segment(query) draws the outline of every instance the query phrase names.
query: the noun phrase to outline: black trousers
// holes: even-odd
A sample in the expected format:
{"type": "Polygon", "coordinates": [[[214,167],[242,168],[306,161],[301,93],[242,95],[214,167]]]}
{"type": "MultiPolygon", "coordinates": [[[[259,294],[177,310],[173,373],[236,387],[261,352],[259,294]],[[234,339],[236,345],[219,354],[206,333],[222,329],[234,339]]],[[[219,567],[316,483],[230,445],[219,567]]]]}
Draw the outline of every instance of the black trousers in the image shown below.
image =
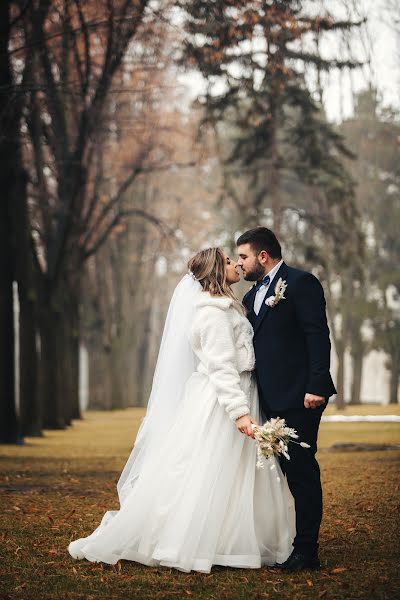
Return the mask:
{"type": "Polygon", "coordinates": [[[285,419],[287,426],[295,428],[299,436],[299,441],[307,442],[311,446],[310,450],[293,443],[289,444],[290,461],[284,458],[280,459],[281,467],[286,476],[290,490],[294,498],[296,514],[296,535],[293,548],[309,556],[316,556],[318,549],[318,538],[322,515],[322,491],[320,477],[320,469],[315,456],[317,449],[317,438],[321,417],[326,404],[314,409],[299,408],[282,411],[268,411],[268,417],[281,417],[285,419]]]}

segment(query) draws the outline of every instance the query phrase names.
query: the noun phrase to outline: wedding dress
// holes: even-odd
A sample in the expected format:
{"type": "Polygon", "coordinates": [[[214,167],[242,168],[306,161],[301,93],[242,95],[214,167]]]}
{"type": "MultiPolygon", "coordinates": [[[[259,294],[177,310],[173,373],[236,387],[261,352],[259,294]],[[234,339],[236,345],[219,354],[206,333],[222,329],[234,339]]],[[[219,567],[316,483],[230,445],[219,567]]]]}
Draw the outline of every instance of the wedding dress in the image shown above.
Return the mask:
{"type": "Polygon", "coordinates": [[[118,486],[121,510],[107,512],[99,526],[90,536],[71,542],[69,552],[73,558],[114,564],[122,558],[151,566],[160,565],[186,571],[194,570],[209,573],[213,564],[251,569],[284,562],[291,552],[295,521],[293,500],[276,458],[268,459],[264,469],[256,469],[256,448],[254,440],[238,432],[233,420],[249,412],[259,423],[261,418],[256,387],[252,373],[254,367],[253,330],[246,317],[240,313],[230,298],[213,297],[187,276],[176,289],[192,289],[189,304],[185,292],[175,307],[175,317],[168,315],[154,379],[148,411],[137,437],[135,447],[121,476],[118,486]],[[176,375],[177,368],[190,376],[181,378],[176,375]],[[176,332],[179,327],[186,329],[186,336],[176,332]],[[177,382],[183,380],[181,391],[177,382]]]}

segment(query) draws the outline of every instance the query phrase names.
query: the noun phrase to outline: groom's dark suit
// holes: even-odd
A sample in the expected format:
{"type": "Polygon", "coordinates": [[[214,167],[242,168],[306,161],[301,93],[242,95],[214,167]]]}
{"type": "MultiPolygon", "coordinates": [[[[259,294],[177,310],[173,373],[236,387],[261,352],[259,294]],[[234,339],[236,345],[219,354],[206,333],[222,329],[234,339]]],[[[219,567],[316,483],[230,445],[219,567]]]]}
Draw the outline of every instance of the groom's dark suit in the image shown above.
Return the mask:
{"type": "Polygon", "coordinates": [[[261,408],[267,418],[279,416],[284,418],[289,426],[297,430],[300,440],[310,444],[312,449],[305,449],[295,444],[290,444],[289,451],[291,460],[282,459],[281,463],[295,501],[297,534],[294,543],[295,549],[311,556],[316,555],[319,529],[322,516],[322,496],[319,467],[315,457],[319,424],[325,405],[315,409],[304,408],[304,395],[310,393],[327,398],[336,393],[330,373],[330,341],[325,309],[325,301],[322,287],[317,278],[310,273],[289,267],[284,262],[271,282],[258,315],[252,310],[256,293],[255,285],[245,296],[243,302],[248,312],[248,317],[254,328],[254,344],[256,360],[256,372],[261,408]],[[276,283],[280,277],[287,283],[285,298],[272,308],[264,303],[270,296],[274,296],[276,283]]]}

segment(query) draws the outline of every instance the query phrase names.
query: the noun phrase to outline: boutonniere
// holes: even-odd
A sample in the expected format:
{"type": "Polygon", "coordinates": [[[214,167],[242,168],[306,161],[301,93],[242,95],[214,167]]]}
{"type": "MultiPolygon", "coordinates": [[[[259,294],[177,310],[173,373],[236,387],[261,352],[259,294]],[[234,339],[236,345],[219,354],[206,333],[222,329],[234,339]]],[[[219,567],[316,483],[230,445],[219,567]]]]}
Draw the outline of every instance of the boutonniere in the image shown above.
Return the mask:
{"type": "Polygon", "coordinates": [[[286,299],[284,294],[287,288],[287,284],[286,281],[281,278],[280,277],[275,287],[275,295],[271,296],[266,299],[265,304],[270,307],[274,307],[278,304],[280,300],[286,299]]]}

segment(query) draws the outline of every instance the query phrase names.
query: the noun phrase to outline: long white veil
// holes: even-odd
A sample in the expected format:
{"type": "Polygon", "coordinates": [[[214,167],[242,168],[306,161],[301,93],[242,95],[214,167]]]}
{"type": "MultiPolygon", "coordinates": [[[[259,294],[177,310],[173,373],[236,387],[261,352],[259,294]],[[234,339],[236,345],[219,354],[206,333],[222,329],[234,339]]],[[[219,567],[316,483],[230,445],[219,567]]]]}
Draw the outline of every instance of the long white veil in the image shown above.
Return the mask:
{"type": "Polygon", "coordinates": [[[183,398],[185,385],[191,374],[195,371],[197,360],[189,342],[188,335],[193,316],[196,300],[203,289],[199,282],[189,275],[185,275],[176,287],[169,306],[156,366],[146,415],[139,429],[134,447],[118,481],[117,488],[121,506],[131,490],[145,463],[159,447],[159,437],[170,429],[175,419],[178,408],[183,398]]]}

